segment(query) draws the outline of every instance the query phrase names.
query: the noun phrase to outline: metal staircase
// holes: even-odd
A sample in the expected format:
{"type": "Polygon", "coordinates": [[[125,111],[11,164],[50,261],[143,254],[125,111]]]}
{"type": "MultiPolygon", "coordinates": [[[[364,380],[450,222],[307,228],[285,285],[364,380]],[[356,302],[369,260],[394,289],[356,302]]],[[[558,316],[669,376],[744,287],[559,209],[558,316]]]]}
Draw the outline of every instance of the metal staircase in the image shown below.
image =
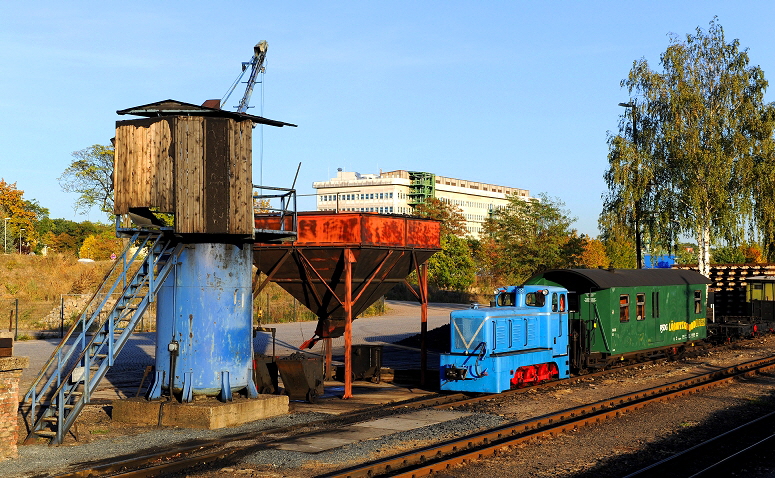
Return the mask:
{"type": "Polygon", "coordinates": [[[20,406],[30,431],[24,443],[34,443],[37,438],[48,438],[51,444],[60,444],[82,409],[90,400],[91,395],[114,362],[148,306],[154,299],[157,291],[176,264],[183,247],[165,227],[154,230],[136,230],[121,255],[116,258],[114,265],[77,320],[64,337],[25,395],[20,406]]]}

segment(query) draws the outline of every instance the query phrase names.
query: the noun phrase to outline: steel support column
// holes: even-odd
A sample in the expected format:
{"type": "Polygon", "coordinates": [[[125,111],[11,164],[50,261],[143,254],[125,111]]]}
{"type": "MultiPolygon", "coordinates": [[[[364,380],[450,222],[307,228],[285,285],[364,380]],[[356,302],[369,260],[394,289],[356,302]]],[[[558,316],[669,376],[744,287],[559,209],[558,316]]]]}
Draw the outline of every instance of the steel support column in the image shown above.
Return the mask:
{"type": "Polygon", "coordinates": [[[419,284],[421,300],[421,335],[420,339],[421,343],[421,363],[420,382],[421,386],[426,386],[427,354],[427,329],[428,307],[427,269],[427,263],[422,263],[419,268],[419,284]]]}
{"type": "Polygon", "coordinates": [[[347,399],[352,398],[352,316],[352,264],[356,261],[350,248],[344,249],[345,293],[344,301],[345,315],[345,329],[344,333],[345,345],[344,355],[345,375],[345,382],[343,399],[347,399]]]}
{"type": "Polygon", "coordinates": [[[324,379],[329,380],[333,379],[332,366],[332,338],[324,338],[325,358],[325,374],[324,379]]]}

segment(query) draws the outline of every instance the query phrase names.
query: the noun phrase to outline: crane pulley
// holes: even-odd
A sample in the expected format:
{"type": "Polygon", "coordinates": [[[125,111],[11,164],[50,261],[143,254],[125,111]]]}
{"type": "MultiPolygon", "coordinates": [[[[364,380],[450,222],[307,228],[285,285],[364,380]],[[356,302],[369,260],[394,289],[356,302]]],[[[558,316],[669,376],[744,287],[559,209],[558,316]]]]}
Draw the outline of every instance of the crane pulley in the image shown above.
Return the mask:
{"type": "Polygon", "coordinates": [[[267,41],[263,40],[254,46],[254,54],[250,61],[242,63],[242,72],[234,82],[219,104],[224,105],[236,87],[241,81],[246,72],[250,67],[250,74],[246,83],[247,84],[245,92],[237,108],[237,112],[241,113],[245,113],[249,107],[249,103],[256,80],[259,73],[265,73],[265,68],[264,63],[268,46],[267,41]]]}

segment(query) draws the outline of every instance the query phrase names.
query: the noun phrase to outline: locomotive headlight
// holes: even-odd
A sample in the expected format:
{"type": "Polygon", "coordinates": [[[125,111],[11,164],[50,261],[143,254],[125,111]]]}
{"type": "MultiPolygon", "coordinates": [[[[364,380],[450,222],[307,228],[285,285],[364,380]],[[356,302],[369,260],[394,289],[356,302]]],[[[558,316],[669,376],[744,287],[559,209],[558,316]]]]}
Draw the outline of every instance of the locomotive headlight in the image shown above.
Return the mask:
{"type": "Polygon", "coordinates": [[[541,291],[544,296],[547,296],[549,293],[548,289],[545,289],[541,291]]]}

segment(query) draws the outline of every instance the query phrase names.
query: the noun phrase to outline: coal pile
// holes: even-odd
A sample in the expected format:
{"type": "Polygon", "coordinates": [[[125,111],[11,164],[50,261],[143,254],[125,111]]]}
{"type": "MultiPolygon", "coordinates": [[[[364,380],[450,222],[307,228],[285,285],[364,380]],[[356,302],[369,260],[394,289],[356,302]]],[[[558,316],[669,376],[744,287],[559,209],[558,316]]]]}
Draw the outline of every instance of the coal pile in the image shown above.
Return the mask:
{"type": "MultiPolygon", "coordinates": [[[[448,323],[442,326],[428,331],[426,337],[426,343],[428,351],[439,352],[448,352],[450,348],[450,327],[448,323]]],[[[420,333],[397,342],[395,344],[420,349],[420,333]]]]}

